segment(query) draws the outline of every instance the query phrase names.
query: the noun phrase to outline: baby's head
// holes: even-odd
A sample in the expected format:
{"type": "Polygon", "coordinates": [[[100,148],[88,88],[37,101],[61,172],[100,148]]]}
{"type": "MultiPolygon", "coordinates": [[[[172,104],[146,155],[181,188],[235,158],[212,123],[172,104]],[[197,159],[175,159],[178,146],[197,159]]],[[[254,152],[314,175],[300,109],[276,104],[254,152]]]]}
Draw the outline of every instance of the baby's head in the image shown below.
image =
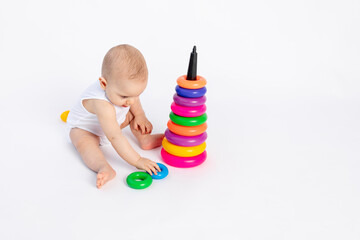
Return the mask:
{"type": "Polygon", "coordinates": [[[104,90],[107,97],[112,103],[118,106],[129,106],[133,104],[136,98],[143,92],[147,85],[148,73],[147,66],[144,58],[140,51],[129,45],[123,44],[114,47],[109,50],[105,56],[102,65],[102,75],[99,79],[101,87],[104,90]]]}

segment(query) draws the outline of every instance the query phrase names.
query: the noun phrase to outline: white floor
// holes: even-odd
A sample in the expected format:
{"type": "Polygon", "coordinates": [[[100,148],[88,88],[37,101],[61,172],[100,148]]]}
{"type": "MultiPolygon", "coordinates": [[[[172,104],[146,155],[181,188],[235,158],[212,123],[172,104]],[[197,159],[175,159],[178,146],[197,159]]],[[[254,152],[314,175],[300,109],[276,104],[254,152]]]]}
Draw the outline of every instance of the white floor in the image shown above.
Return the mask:
{"type": "MultiPolygon", "coordinates": [[[[123,6],[95,1],[74,4],[60,3],[54,6],[45,2],[23,3],[23,8],[7,3],[0,4],[0,66],[1,79],[0,108],[1,152],[0,169],[0,239],[256,239],[360,239],[360,233],[360,107],[360,75],[358,69],[360,62],[360,35],[354,30],[360,27],[360,4],[348,1],[338,4],[319,1],[305,1],[303,5],[288,5],[279,1],[269,6],[266,1],[249,4],[228,1],[224,3],[196,2],[195,9],[201,13],[194,19],[196,29],[190,29],[188,34],[200,33],[195,42],[175,33],[186,34],[190,20],[174,17],[189,6],[158,1],[141,9],[136,19],[133,3],[123,6]],[[107,158],[117,172],[116,178],[100,190],[95,187],[96,174],[87,169],[70,143],[66,140],[65,125],[59,118],[61,112],[68,109],[84,88],[98,77],[102,58],[109,47],[122,42],[131,43],[143,52],[149,67],[149,86],[142,96],[143,106],[157,133],[165,131],[177,77],[186,73],[189,55],[193,45],[197,43],[199,55],[199,74],[208,79],[208,160],[202,165],[192,169],[169,168],[170,174],[166,179],[156,181],[146,190],[135,190],[128,187],[125,181],[128,174],[137,170],[122,160],[111,147],[103,147],[107,158]],[[132,10],[121,15],[109,14],[101,18],[103,12],[116,13],[115,7],[132,10]],[[165,26],[160,16],[155,18],[152,11],[158,11],[171,20],[165,26]],[[145,39],[133,28],[145,31],[145,39]],[[119,23],[127,19],[132,20],[125,26],[119,23]],[[213,38],[214,30],[222,33],[213,38]],[[100,32],[104,24],[106,32],[100,32]],[[151,36],[149,27],[153,27],[151,36]]],[[[136,150],[141,154],[161,163],[160,148],[149,151],[140,150],[127,128],[125,133],[136,150]]]]}

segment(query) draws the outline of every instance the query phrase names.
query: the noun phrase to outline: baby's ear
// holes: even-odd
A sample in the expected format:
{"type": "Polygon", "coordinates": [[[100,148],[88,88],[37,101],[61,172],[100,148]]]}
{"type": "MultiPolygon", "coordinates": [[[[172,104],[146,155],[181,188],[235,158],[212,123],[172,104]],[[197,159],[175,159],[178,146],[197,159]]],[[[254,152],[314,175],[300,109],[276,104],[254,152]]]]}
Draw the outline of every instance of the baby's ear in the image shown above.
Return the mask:
{"type": "Polygon", "coordinates": [[[100,77],[99,80],[101,88],[104,90],[106,89],[107,83],[106,79],[102,77],[100,77]]]}

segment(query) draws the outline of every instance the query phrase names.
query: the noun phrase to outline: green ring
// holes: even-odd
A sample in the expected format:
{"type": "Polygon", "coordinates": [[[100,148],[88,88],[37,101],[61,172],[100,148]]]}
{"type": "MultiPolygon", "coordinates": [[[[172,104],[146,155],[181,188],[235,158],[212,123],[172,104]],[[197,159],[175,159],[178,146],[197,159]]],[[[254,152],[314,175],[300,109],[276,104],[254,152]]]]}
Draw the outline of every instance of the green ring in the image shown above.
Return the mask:
{"type": "Polygon", "coordinates": [[[197,126],[202,124],[206,122],[207,118],[207,114],[205,113],[197,117],[184,117],[177,115],[172,112],[169,115],[171,121],[179,125],[184,126],[197,126]]]}
{"type": "Polygon", "coordinates": [[[153,180],[149,174],[145,172],[134,172],[130,174],[129,174],[126,181],[129,186],[130,187],[136,189],[143,189],[149,187],[152,183],[153,180]]]}

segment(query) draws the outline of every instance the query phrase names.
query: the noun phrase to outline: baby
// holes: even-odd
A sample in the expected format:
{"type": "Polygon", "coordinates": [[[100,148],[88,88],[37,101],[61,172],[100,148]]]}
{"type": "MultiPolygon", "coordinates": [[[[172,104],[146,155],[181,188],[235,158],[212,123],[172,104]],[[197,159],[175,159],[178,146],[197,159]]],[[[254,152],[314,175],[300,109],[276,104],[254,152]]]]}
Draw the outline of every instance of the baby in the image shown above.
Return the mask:
{"type": "Polygon", "coordinates": [[[146,87],[148,79],[148,72],[146,63],[144,58],[140,51],[129,45],[126,44],[113,47],[108,51],[103,60],[101,77],[87,89],[83,93],[78,101],[70,111],[67,120],[67,124],[70,131],[70,138],[85,164],[92,170],[97,172],[97,187],[101,188],[105,183],[114,178],[116,173],[106,160],[99,146],[110,143],[121,157],[130,164],[151,174],[156,174],[160,169],[156,163],[146,158],[141,157],[132,147],[126,138],[122,133],[122,129],[129,124],[132,132],[138,141],[142,149],[149,150],[160,146],[164,135],[162,134],[151,134],[153,126],[146,117],[141,105],[139,97],[146,87]]]}

